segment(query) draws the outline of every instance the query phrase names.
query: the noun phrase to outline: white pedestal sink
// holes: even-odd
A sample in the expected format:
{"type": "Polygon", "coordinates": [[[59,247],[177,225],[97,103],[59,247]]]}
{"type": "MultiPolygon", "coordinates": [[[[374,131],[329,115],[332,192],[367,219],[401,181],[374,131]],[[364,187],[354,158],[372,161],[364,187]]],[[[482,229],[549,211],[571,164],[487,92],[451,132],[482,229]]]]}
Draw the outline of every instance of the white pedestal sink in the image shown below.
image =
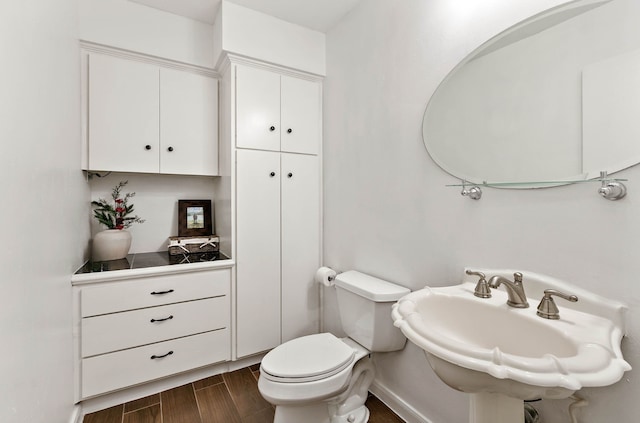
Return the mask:
{"type": "MultiPolygon", "coordinates": [[[[523,400],[546,398],[566,398],[583,387],[607,386],[618,381],[631,367],[622,357],[620,343],[625,331],[624,317],[626,306],[550,277],[523,271],[523,282],[531,308],[515,308],[507,305],[507,295],[503,288],[492,290],[492,298],[479,298],[473,295],[477,278],[464,276],[462,284],[453,286],[425,288],[405,296],[395,304],[392,313],[394,321],[408,339],[423,349],[432,368],[443,381],[454,389],[472,394],[470,423],[511,423],[524,421],[523,400]],[[545,319],[536,315],[536,306],[542,297],[544,289],[554,289],[578,296],[578,303],[559,302],[560,316],[558,320],[545,319]]],[[[477,269],[488,275],[513,276],[514,270],[477,269]]]]}

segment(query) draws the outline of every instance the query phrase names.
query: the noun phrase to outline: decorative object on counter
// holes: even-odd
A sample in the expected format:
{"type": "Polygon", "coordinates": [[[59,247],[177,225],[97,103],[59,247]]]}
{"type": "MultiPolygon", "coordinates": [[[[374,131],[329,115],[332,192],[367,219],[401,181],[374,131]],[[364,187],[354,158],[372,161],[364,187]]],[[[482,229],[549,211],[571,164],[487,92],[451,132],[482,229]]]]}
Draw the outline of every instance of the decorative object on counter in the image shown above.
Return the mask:
{"type": "Polygon", "coordinates": [[[168,251],[170,255],[177,255],[201,253],[215,252],[219,251],[219,236],[214,235],[203,237],[191,237],[193,236],[183,237],[177,236],[169,237],[168,251]]]}
{"type": "Polygon", "coordinates": [[[213,228],[211,216],[211,200],[178,200],[178,233],[179,237],[209,237],[213,232],[213,228]]]}
{"type": "Polygon", "coordinates": [[[135,196],[135,192],[122,195],[121,190],[127,185],[128,181],[122,181],[111,191],[112,203],[102,199],[90,203],[95,207],[94,212],[94,217],[102,224],[109,228],[94,235],[92,250],[92,258],[93,262],[116,260],[122,259],[126,257],[129,251],[131,243],[131,233],[125,230],[135,223],[142,223],[145,221],[136,215],[130,216],[134,211],[134,204],[129,204],[129,200],[135,196]]]}
{"type": "Polygon", "coordinates": [[[227,257],[217,251],[213,252],[197,253],[174,255],[169,255],[169,264],[186,264],[208,262],[227,259],[225,258],[227,257]]]}

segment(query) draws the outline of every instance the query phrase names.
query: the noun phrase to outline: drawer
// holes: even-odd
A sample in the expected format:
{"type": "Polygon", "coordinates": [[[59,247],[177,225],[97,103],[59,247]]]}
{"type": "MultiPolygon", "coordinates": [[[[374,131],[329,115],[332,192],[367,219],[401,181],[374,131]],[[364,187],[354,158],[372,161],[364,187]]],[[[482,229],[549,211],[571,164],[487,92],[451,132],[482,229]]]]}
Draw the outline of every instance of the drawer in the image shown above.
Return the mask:
{"type": "Polygon", "coordinates": [[[82,398],[86,398],[148,381],[230,359],[230,340],[228,328],[215,331],[117,352],[88,358],[82,360],[82,398]],[[161,359],[156,357],[170,353],[161,359]]]}
{"type": "Polygon", "coordinates": [[[81,338],[82,357],[86,357],[125,349],[228,327],[230,315],[229,306],[229,296],[218,297],[130,311],[84,318],[81,323],[82,327],[81,338]]]}
{"type": "Polygon", "coordinates": [[[155,306],[224,295],[228,295],[230,282],[230,269],[222,269],[218,270],[158,276],[110,283],[104,285],[81,288],[81,316],[84,317],[155,306]]]}

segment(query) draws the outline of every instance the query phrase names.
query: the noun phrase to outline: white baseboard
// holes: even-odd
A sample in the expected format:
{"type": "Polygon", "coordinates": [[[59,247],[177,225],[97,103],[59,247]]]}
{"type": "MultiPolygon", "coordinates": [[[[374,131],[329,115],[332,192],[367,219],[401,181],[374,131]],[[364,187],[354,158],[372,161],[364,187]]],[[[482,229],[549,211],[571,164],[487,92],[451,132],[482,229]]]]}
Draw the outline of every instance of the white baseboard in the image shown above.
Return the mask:
{"type": "Polygon", "coordinates": [[[70,415],[69,423],[82,423],[83,419],[82,406],[79,404],[75,404],[72,410],[71,417],[70,415]]]}
{"type": "Polygon", "coordinates": [[[416,409],[393,392],[386,386],[375,379],[370,389],[370,390],[375,396],[392,410],[407,423],[432,423],[432,421],[417,410],[416,409]]]}

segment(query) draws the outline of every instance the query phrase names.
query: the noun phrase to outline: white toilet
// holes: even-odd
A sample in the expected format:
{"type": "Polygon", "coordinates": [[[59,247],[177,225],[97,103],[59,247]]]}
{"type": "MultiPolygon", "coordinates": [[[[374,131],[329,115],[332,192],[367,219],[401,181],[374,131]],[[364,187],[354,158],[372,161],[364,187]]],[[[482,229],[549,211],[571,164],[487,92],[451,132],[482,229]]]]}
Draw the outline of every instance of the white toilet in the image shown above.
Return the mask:
{"type": "Polygon", "coordinates": [[[263,397],[276,407],[274,423],[364,423],[368,421],[370,411],[364,406],[374,375],[374,368],[369,355],[373,352],[384,352],[402,350],[407,340],[398,328],[394,328],[391,316],[391,305],[403,296],[409,293],[409,289],[354,271],[349,271],[337,275],[333,282],[336,288],[341,321],[348,338],[340,339],[329,333],[323,333],[301,337],[287,342],[273,349],[262,359],[258,388],[263,397]]]}

